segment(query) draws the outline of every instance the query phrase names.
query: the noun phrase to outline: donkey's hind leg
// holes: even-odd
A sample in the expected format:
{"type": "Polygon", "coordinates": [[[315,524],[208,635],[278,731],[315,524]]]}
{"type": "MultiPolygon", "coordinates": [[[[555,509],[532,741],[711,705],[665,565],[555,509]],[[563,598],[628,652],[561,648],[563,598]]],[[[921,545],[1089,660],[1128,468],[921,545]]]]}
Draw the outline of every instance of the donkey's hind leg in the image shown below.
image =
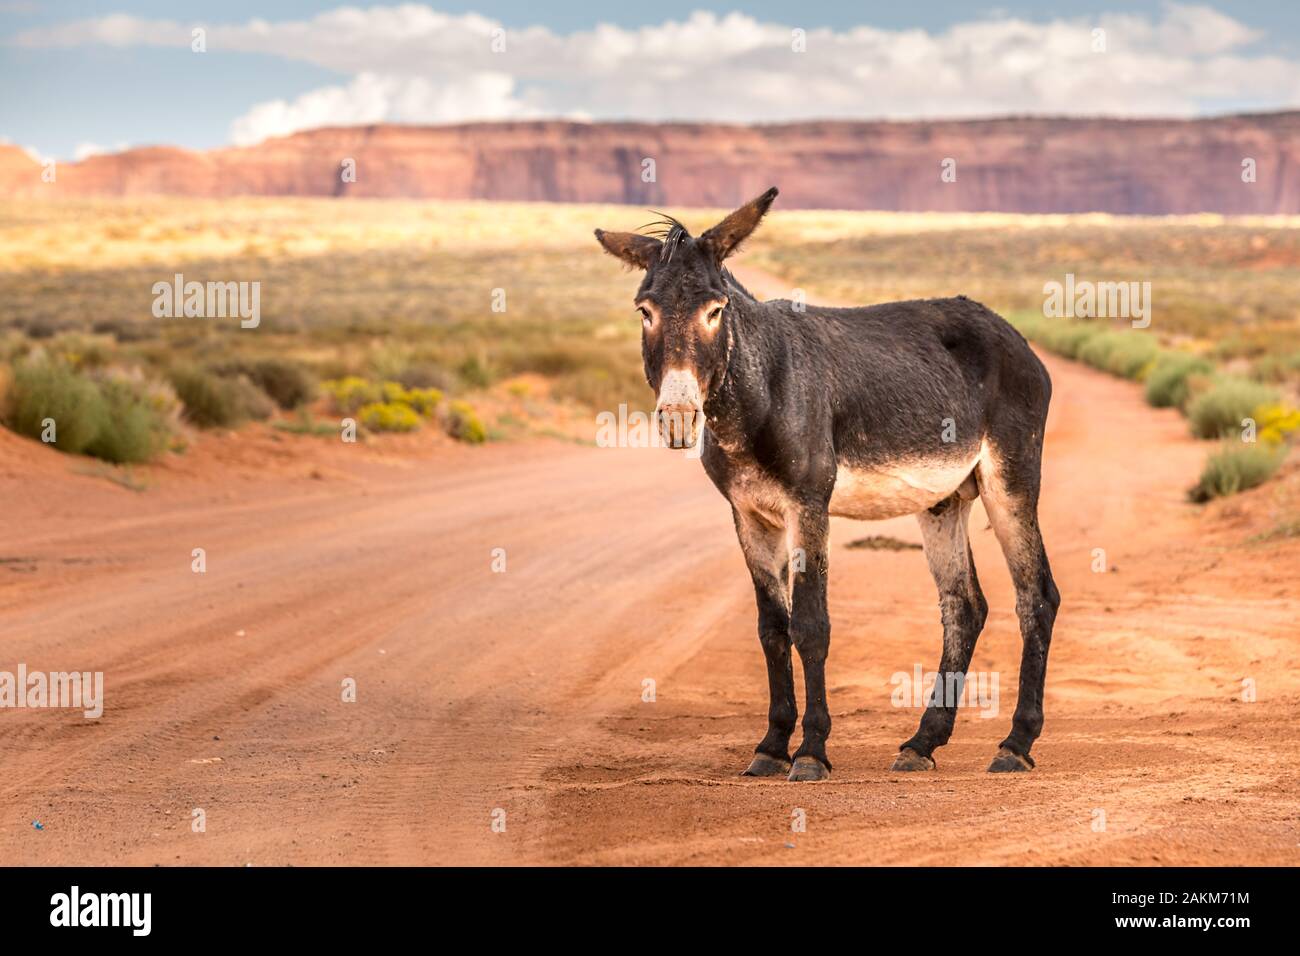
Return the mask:
{"type": "Polygon", "coordinates": [[[1023,638],[1018,699],[1010,734],[1000,745],[999,752],[988,769],[992,772],[1026,771],[1035,766],[1029,751],[1042,730],[1044,686],[1048,653],[1060,597],[1054,582],[1038,524],[1037,512],[1041,447],[1035,447],[1019,457],[1001,457],[993,447],[988,449],[977,470],[982,501],[1005,556],[1015,588],[1016,610],[1023,638]]]}
{"type": "Polygon", "coordinates": [[[947,742],[953,729],[957,706],[963,692],[966,673],[987,614],[987,605],[978,582],[969,545],[967,528],[971,502],[955,494],[919,516],[927,561],[939,592],[943,634],[943,649],[933,694],[922,717],[916,734],[901,746],[893,770],[928,770],[934,767],[932,751],[947,742]]]}

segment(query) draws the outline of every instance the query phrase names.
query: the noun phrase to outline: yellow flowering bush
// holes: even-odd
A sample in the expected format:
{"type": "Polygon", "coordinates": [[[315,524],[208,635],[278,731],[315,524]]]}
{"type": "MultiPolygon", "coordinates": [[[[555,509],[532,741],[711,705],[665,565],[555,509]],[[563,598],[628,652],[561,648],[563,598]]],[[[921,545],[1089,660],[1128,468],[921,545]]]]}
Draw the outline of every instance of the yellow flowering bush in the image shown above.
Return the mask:
{"type": "Polygon", "coordinates": [[[454,401],[449,404],[446,420],[446,431],[453,437],[461,441],[474,444],[483,443],[487,438],[487,431],[482,422],[469,404],[463,401],[454,401]]]}
{"type": "Polygon", "coordinates": [[[1260,441],[1271,444],[1280,444],[1286,441],[1292,433],[1300,430],[1300,410],[1278,403],[1263,405],[1256,409],[1254,416],[1257,428],[1257,436],[1260,441]]]}
{"type": "Polygon", "coordinates": [[[345,376],[347,377],[324,382],[322,387],[331,400],[334,410],[342,414],[352,414],[363,406],[382,401],[384,397],[381,389],[366,380],[356,376],[345,376]]]}
{"type": "Polygon", "coordinates": [[[412,388],[407,391],[406,403],[418,413],[426,418],[431,417],[443,399],[443,393],[435,388],[412,388]]]}
{"type": "Polygon", "coordinates": [[[373,402],[360,408],[357,414],[358,420],[366,429],[379,432],[408,432],[418,429],[421,424],[421,417],[408,405],[397,402],[373,402]]]}

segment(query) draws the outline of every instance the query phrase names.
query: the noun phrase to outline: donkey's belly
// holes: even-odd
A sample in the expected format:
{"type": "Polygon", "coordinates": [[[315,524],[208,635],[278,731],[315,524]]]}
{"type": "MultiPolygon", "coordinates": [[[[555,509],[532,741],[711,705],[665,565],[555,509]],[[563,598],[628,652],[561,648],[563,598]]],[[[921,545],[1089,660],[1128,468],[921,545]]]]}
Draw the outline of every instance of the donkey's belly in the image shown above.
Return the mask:
{"type": "Polygon", "coordinates": [[[967,460],[916,461],[862,468],[841,464],[838,469],[829,509],[832,515],[863,520],[879,520],[917,513],[931,507],[954,493],[971,473],[979,458],[978,454],[967,460]]]}

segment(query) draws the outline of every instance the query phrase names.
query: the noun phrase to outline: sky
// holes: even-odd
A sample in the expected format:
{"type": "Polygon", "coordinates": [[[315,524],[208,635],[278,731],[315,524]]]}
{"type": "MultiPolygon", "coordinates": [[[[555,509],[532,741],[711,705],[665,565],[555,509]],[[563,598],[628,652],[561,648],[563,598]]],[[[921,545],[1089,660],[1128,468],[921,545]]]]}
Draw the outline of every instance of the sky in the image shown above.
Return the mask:
{"type": "Polygon", "coordinates": [[[720,4],[674,0],[647,2],[442,2],[419,4],[149,0],[33,2],[0,0],[0,140],[18,144],[40,157],[72,159],[133,146],[168,144],[198,149],[250,144],[307,128],[380,122],[431,123],[560,117],[584,120],[771,122],[795,120],[953,118],[1014,114],[1145,116],[1191,116],[1300,107],[1300,3],[1293,1],[1201,4],[1138,0],[1055,2],[824,2],[720,4]]]}

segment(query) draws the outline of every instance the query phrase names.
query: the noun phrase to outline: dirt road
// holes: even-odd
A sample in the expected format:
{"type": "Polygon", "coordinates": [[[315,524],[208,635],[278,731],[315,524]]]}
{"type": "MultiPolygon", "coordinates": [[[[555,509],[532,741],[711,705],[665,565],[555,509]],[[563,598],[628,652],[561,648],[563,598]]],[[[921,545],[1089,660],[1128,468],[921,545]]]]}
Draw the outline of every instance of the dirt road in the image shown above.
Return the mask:
{"type": "Polygon", "coordinates": [[[941,643],[936,598],[920,551],[847,550],[847,541],[871,533],[920,542],[912,519],[869,525],[836,521],[832,537],[831,782],[804,785],[738,778],[765,726],[766,686],[750,588],[725,505],[695,462],[664,450],[602,449],[552,442],[411,452],[398,442],[365,448],[260,430],[203,440],[188,456],[150,470],[143,494],[77,472],[83,465],[0,432],[0,669],[104,671],[107,703],[99,721],[63,710],[0,709],[0,863],[184,864],[721,863],[1044,864],[1300,863],[1300,588],[1300,542],[1246,544],[1259,503],[1197,513],[1183,498],[1205,455],[1176,414],[1144,407],[1135,386],[1048,358],[1056,389],[1047,441],[1042,525],[1063,599],[1049,670],[1045,728],[1030,775],[994,776],[983,772],[1011,720],[1020,647],[1008,577],[980,506],[972,518],[975,556],[992,610],[972,667],[1001,681],[997,716],[964,709],[933,774],[891,774],[895,747],[912,733],[920,710],[892,705],[892,674],[936,667],[941,643]],[[1254,679],[1259,700],[1241,702],[1244,678],[1254,679]],[[206,573],[192,571],[193,549],[205,549],[206,573]],[[505,573],[493,571],[494,549],[505,549],[505,573]],[[791,832],[796,809],[804,811],[807,832],[791,832]],[[1093,571],[1099,547],[1110,571],[1093,571]],[[340,699],[350,677],[357,701],[340,699]]]}

